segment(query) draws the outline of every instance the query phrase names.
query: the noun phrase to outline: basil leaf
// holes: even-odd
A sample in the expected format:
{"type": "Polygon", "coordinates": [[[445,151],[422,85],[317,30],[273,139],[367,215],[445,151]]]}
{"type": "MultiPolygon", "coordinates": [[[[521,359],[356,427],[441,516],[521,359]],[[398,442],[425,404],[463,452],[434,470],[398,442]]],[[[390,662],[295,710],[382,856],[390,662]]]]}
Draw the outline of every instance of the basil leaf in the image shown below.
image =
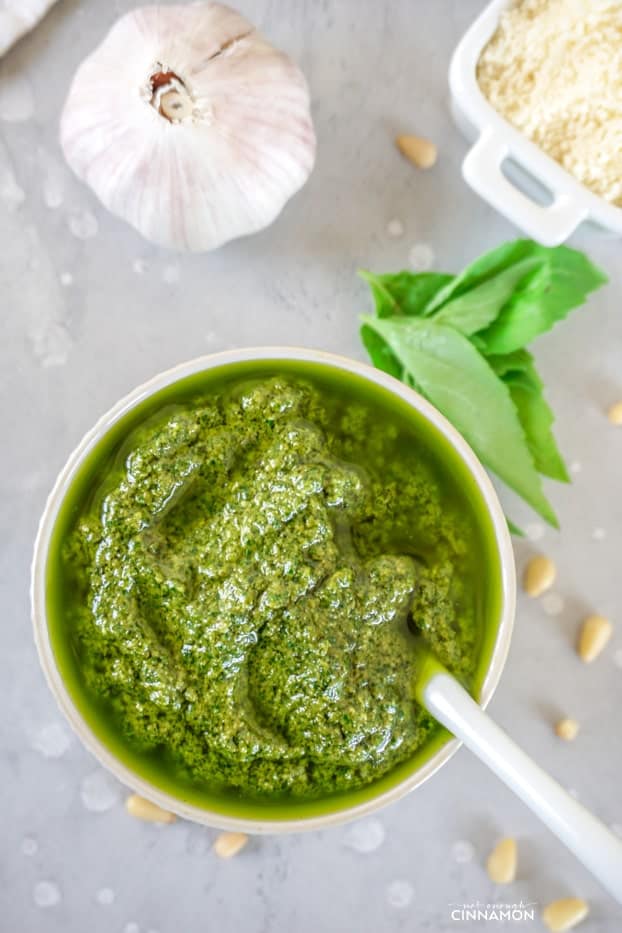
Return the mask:
{"type": "Polygon", "coordinates": [[[477,333],[492,324],[497,318],[503,308],[512,297],[518,286],[538,265],[538,258],[533,257],[524,259],[444,304],[432,317],[436,322],[451,325],[467,336],[477,333]]]}
{"type": "Polygon", "coordinates": [[[403,368],[399,361],[393,353],[387,343],[377,332],[367,325],[362,325],[360,333],[362,341],[367,351],[374,366],[400,380],[403,378],[403,368]]]}
{"type": "Polygon", "coordinates": [[[375,300],[377,317],[390,317],[396,315],[420,315],[426,305],[439,290],[452,280],[453,276],[435,272],[415,273],[404,271],[393,274],[377,275],[365,270],[360,270],[359,274],[370,286],[375,300]]]}
{"type": "Polygon", "coordinates": [[[452,328],[427,318],[376,318],[365,315],[363,322],[385,340],[396,359],[400,362],[406,375],[410,375],[426,396],[452,423],[464,436],[480,459],[552,525],[558,526],[555,514],[545,497],[522,428],[507,387],[468,339],[452,328]]]}
{"type": "Polygon", "coordinates": [[[525,537],[525,532],[521,529],[506,516],[506,520],[510,533],[515,536],[520,537],[525,537]]]}
{"type": "Polygon", "coordinates": [[[439,273],[401,273],[377,276],[367,272],[361,273],[373,290],[378,318],[385,324],[406,325],[408,329],[380,330],[380,322],[367,319],[360,333],[375,365],[425,394],[465,435],[482,460],[554,525],[556,518],[541,489],[538,473],[567,483],[569,476],[552,432],[553,414],[543,395],[543,386],[525,344],[566,316],[571,309],[583,303],[590,292],[607,281],[605,274],[581,253],[565,246],[550,248],[522,238],[487,252],[455,277],[439,273]]]}
{"type": "Polygon", "coordinates": [[[521,348],[539,334],[548,330],[559,320],[563,319],[571,309],[584,303],[588,294],[607,281],[606,275],[583,254],[564,246],[547,250],[545,259],[517,288],[515,293],[500,311],[496,320],[488,327],[477,334],[478,345],[486,355],[510,353],[521,348]]]}
{"type": "Polygon", "coordinates": [[[531,355],[525,349],[506,356],[488,358],[488,362],[508,387],[526,437],[527,443],[538,472],[560,482],[570,482],[566,466],[557,446],[552,430],[554,416],[543,395],[543,384],[537,372],[531,355]]]}
{"type": "Polygon", "coordinates": [[[510,374],[515,374],[519,375],[525,372],[526,368],[531,364],[533,365],[533,356],[524,348],[507,354],[497,355],[492,355],[487,358],[489,363],[498,376],[502,378],[510,374]]]}
{"type": "Polygon", "coordinates": [[[525,239],[520,239],[502,245],[484,254],[468,266],[432,298],[425,310],[425,314],[430,314],[450,300],[458,297],[511,267],[528,259],[534,259],[546,254],[548,248],[542,246],[534,241],[525,239]]]}

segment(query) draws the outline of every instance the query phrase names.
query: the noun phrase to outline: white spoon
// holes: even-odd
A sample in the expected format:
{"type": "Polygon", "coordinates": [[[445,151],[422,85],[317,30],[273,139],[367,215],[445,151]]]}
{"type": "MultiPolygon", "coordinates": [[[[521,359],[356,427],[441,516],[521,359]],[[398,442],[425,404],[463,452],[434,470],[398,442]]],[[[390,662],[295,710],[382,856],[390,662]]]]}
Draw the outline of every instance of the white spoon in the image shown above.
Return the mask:
{"type": "Polygon", "coordinates": [[[622,841],[531,759],[480,707],[454,677],[447,672],[437,660],[420,647],[422,665],[416,684],[417,699],[436,719],[458,738],[505,783],[552,831],[600,882],[617,901],[622,904],[622,841]]]}

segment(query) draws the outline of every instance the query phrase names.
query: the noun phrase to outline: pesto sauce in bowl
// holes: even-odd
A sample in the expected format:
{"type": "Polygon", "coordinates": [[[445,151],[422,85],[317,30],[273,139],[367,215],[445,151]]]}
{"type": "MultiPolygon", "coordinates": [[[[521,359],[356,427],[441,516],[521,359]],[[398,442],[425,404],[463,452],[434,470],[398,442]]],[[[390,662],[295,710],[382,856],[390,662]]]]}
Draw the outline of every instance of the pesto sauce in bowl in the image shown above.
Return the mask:
{"type": "Polygon", "coordinates": [[[398,781],[445,740],[440,728],[413,696],[418,663],[414,637],[421,637],[445,665],[476,693],[487,667],[499,611],[499,562],[490,521],[475,480],[447,441],[407,404],[360,377],[320,364],[268,361],[225,366],[175,383],[135,407],[116,424],[81,466],[56,521],[47,564],[49,629],[56,660],[73,700],[98,736],[137,773],[182,799],[238,814],[250,806],[291,815],[330,800],[339,805],[398,781]]]}

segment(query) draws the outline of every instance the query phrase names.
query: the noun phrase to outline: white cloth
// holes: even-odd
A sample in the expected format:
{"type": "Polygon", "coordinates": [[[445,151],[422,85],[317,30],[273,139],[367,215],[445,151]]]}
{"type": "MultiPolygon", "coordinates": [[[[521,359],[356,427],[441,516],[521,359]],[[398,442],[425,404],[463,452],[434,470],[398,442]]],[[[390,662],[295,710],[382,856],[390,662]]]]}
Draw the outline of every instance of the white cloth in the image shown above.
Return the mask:
{"type": "Polygon", "coordinates": [[[19,38],[35,26],[45,14],[54,4],[57,0],[0,0],[0,56],[4,54],[19,38]]]}

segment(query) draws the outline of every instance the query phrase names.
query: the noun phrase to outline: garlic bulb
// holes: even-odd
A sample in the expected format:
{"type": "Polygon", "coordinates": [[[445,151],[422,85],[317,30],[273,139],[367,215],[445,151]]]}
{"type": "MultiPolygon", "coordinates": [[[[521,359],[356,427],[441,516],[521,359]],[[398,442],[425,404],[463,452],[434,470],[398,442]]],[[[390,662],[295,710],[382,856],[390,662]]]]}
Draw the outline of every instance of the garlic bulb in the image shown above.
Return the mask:
{"type": "Polygon", "coordinates": [[[0,0],[0,55],[4,54],[21,36],[34,27],[57,0],[0,0]]]}
{"type": "Polygon", "coordinates": [[[259,230],[272,222],[292,195],[304,184],[314,164],[315,141],[305,77],[286,55],[270,46],[243,16],[219,3],[194,3],[187,6],[149,6],[129,12],[117,22],[102,43],[78,69],[61,118],[61,142],[68,163],[82,180],[89,184],[107,208],[130,223],[149,240],[171,248],[201,251],[212,249],[233,238],[259,230]]]}

